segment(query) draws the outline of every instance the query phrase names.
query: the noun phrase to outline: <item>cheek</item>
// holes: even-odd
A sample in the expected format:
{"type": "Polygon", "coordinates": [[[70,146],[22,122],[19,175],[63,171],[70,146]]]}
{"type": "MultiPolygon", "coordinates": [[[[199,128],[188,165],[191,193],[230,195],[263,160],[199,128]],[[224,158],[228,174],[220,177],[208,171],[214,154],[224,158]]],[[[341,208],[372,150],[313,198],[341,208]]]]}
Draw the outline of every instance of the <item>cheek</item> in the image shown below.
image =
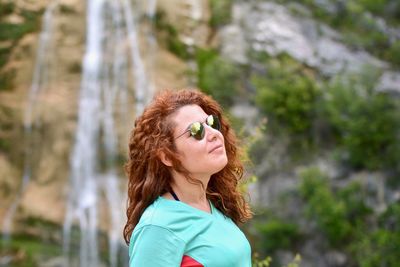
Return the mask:
{"type": "Polygon", "coordinates": [[[200,143],[197,143],[193,144],[189,143],[179,147],[178,154],[179,152],[179,158],[184,167],[189,170],[194,170],[198,168],[203,168],[205,167],[201,165],[204,165],[208,159],[206,150],[204,146],[200,143]]]}
{"type": "Polygon", "coordinates": [[[188,142],[184,144],[180,144],[177,148],[177,151],[180,159],[182,163],[183,164],[198,160],[201,155],[200,146],[199,148],[198,144],[193,144],[190,142],[188,142]]]}
{"type": "Polygon", "coordinates": [[[225,166],[226,166],[228,162],[228,158],[226,152],[225,153],[222,157],[221,155],[220,164],[221,164],[220,166],[222,170],[225,166]]]}

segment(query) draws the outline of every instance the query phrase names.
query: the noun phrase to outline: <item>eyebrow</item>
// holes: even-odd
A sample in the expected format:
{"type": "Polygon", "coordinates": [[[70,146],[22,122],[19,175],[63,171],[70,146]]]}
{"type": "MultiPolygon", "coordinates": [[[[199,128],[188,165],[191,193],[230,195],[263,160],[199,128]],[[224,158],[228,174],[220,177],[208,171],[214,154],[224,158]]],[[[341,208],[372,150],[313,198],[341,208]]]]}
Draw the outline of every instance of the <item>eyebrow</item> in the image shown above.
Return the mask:
{"type": "Polygon", "coordinates": [[[185,134],[186,133],[190,131],[190,126],[194,123],[196,122],[205,123],[207,124],[207,118],[211,116],[211,114],[209,115],[205,114],[208,116],[202,121],[204,122],[199,121],[195,121],[191,122],[181,134],[174,138],[175,139],[179,138],[185,134]]]}
{"type": "Polygon", "coordinates": [[[196,122],[201,122],[202,123],[207,122],[207,118],[211,115],[207,115],[207,117],[203,120],[196,120],[192,122],[185,128],[186,130],[185,131],[189,130],[191,125],[196,122]]]}

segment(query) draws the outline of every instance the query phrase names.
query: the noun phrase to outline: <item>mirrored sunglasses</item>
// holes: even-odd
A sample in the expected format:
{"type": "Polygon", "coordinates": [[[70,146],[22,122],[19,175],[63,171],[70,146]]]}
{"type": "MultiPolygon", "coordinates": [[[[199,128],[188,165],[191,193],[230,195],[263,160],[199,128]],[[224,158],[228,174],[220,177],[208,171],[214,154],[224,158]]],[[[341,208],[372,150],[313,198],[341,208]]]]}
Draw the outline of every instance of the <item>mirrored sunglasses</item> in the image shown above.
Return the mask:
{"type": "Polygon", "coordinates": [[[203,123],[205,123],[212,128],[216,130],[220,131],[221,127],[220,121],[218,117],[215,115],[210,115],[206,118],[205,122],[194,122],[190,124],[186,130],[182,134],[175,138],[176,139],[182,136],[188,132],[189,132],[191,137],[195,138],[197,140],[202,140],[204,137],[205,133],[205,129],[203,123]]]}

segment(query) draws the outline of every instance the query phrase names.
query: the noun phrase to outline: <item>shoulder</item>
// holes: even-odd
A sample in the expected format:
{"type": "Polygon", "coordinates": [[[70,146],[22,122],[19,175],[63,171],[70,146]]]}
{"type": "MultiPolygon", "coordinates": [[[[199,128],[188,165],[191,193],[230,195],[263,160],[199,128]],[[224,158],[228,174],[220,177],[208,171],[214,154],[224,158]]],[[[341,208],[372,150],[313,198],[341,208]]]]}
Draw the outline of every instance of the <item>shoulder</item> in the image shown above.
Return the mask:
{"type": "Polygon", "coordinates": [[[129,249],[129,266],[146,266],[150,267],[157,266],[178,266],[182,259],[186,243],[171,231],[163,227],[152,225],[145,225],[133,232],[130,240],[129,249]]]}
{"type": "Polygon", "coordinates": [[[183,204],[177,201],[171,200],[166,199],[162,197],[158,197],[150,206],[146,208],[133,232],[133,234],[140,231],[144,227],[148,226],[152,226],[160,228],[164,228],[183,240],[186,240],[187,235],[191,232],[196,225],[199,226],[200,224],[207,223],[202,216],[188,208],[183,204]]]}
{"type": "Polygon", "coordinates": [[[193,223],[194,220],[199,221],[203,218],[191,209],[186,207],[187,205],[175,200],[170,200],[162,197],[158,197],[151,205],[146,208],[140,219],[138,225],[134,228],[137,229],[147,225],[152,225],[166,228],[174,231],[178,231],[181,227],[185,227],[189,224],[193,223]]]}
{"type": "Polygon", "coordinates": [[[173,231],[170,226],[173,224],[174,220],[173,212],[168,210],[162,202],[163,202],[161,198],[157,198],[151,205],[146,208],[141,217],[132,234],[130,241],[130,246],[140,243],[147,243],[151,244],[156,241],[164,240],[174,240],[176,244],[183,242],[183,241],[176,232],[173,231]]]}
{"type": "Polygon", "coordinates": [[[157,197],[153,203],[146,208],[141,217],[138,224],[134,229],[139,229],[145,226],[151,225],[168,228],[172,224],[181,218],[182,216],[178,211],[178,207],[168,202],[172,202],[172,201],[165,199],[161,197],[157,197]]]}

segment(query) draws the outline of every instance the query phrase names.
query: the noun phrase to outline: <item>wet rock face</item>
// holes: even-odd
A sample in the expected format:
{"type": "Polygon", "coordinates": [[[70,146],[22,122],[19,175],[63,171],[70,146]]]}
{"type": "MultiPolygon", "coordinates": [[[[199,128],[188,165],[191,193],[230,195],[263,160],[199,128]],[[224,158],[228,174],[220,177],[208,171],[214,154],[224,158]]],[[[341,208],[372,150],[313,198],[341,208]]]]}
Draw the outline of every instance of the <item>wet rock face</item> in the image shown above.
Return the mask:
{"type": "MultiPolygon", "coordinates": [[[[64,215],[64,188],[69,166],[68,162],[69,156],[68,152],[71,146],[75,126],[77,89],[79,88],[80,74],[70,66],[79,66],[83,52],[84,26],[85,20],[81,13],[85,4],[78,1],[60,1],[50,23],[45,23],[46,17],[44,11],[51,1],[16,1],[13,10],[17,15],[22,9],[40,12],[39,23],[37,31],[24,34],[13,46],[9,57],[3,70],[11,69],[15,74],[13,86],[9,91],[0,92],[0,110],[7,110],[4,116],[0,116],[0,123],[10,121],[9,126],[1,131],[0,138],[11,145],[7,151],[0,151],[0,165],[8,166],[0,175],[0,182],[8,185],[10,192],[4,194],[0,193],[0,197],[6,204],[0,207],[0,218],[2,222],[6,212],[12,203],[19,201],[16,217],[16,221],[25,216],[38,216],[54,222],[62,222],[64,215]],[[29,161],[29,175],[32,179],[24,188],[24,193],[19,196],[22,187],[25,167],[29,161]],[[40,53],[40,43],[46,40],[47,45],[40,53]],[[39,65],[44,66],[39,73],[35,73],[39,65]],[[46,27],[52,27],[51,31],[43,33],[46,27]],[[31,91],[37,91],[36,96],[32,95],[31,91]]],[[[16,222],[13,230],[19,231],[16,222]]]]}
{"type": "MultiPolygon", "coordinates": [[[[39,18],[40,27],[34,32],[28,33],[21,38],[13,47],[3,69],[12,70],[15,74],[12,90],[0,91],[0,164],[0,185],[4,185],[5,190],[0,190],[0,198],[4,204],[0,208],[0,220],[2,222],[8,207],[16,200],[16,195],[22,183],[24,154],[24,147],[31,141],[33,146],[31,157],[33,159],[32,178],[21,200],[19,211],[22,216],[30,215],[37,216],[62,224],[64,217],[67,180],[70,166],[70,153],[74,141],[77,124],[79,91],[82,75],[82,60],[85,50],[86,19],[85,15],[86,9],[85,1],[73,0],[59,0],[51,23],[52,31],[48,45],[41,59],[42,64],[46,65],[46,69],[40,79],[42,83],[30,116],[33,122],[32,129],[32,134],[29,142],[24,136],[24,117],[28,106],[35,68],[38,63],[37,53],[43,28],[42,21],[44,14],[39,18]]],[[[181,74],[187,71],[187,64],[159,45],[149,56],[150,48],[145,46],[147,29],[145,24],[139,26],[140,51],[146,55],[145,62],[148,71],[152,71],[152,76],[155,88],[181,88],[187,86],[187,79],[181,74]]],[[[52,1],[48,0],[44,1],[15,1],[14,11],[18,13],[21,8],[36,11],[44,11],[52,1]]],[[[116,129],[122,136],[121,140],[126,140],[133,123],[133,118],[129,117],[123,126],[116,129]]],[[[22,18],[15,14],[10,14],[8,19],[12,22],[19,23],[22,18]]],[[[125,157],[126,143],[119,146],[121,159],[125,157]]],[[[0,45],[9,45],[1,41],[0,45]]],[[[133,85],[133,78],[128,82],[133,85]]],[[[123,46],[120,51],[128,49],[123,46]]],[[[120,170],[122,176],[122,166],[120,170]]]]}
{"type": "MultiPolygon", "coordinates": [[[[27,217],[39,218],[56,224],[58,231],[64,221],[68,232],[63,238],[76,230],[73,225],[80,219],[80,227],[86,230],[85,221],[87,214],[96,214],[98,209],[99,218],[91,219],[88,224],[93,234],[101,230],[113,243],[110,249],[114,256],[111,261],[115,263],[117,251],[121,237],[124,215],[125,203],[122,199],[126,194],[123,166],[126,155],[128,135],[133,126],[135,110],[140,98],[137,94],[142,72],[146,72],[154,84],[154,88],[182,88],[188,85],[187,78],[182,74],[187,72],[187,64],[162,46],[157,46],[156,34],[143,14],[147,10],[144,6],[157,1],[133,1],[142,6],[131,10],[135,17],[128,12],[124,13],[125,23],[111,22],[110,17],[115,18],[112,8],[122,2],[127,6],[131,1],[97,1],[58,0],[56,6],[50,13],[48,7],[56,1],[36,1],[26,1],[26,8],[37,10],[44,10],[41,27],[23,37],[17,42],[7,63],[16,73],[16,81],[11,90],[6,92],[0,91],[0,123],[10,121],[10,131],[3,135],[3,129],[0,129],[0,142],[4,136],[18,154],[12,157],[6,152],[0,151],[0,185],[5,185],[8,189],[0,191],[0,198],[4,205],[0,205],[0,222],[8,221],[5,233],[25,233],[27,228],[27,217]],[[126,86],[130,91],[118,99],[129,106],[120,105],[115,106],[115,115],[125,112],[116,122],[98,134],[99,138],[110,139],[107,130],[112,129],[118,137],[118,145],[108,150],[102,150],[95,154],[101,159],[96,163],[81,159],[74,154],[75,161],[71,163],[72,151],[80,125],[84,128],[98,120],[97,116],[112,118],[114,113],[105,108],[92,113],[80,124],[81,112],[82,85],[92,68],[100,68],[107,64],[116,63],[131,59],[130,64],[123,65],[125,73],[129,69],[129,75],[123,76],[114,85],[119,88],[126,86]],[[108,16],[104,21],[105,27],[98,33],[105,38],[95,43],[107,46],[104,50],[85,56],[88,28],[99,26],[101,23],[86,24],[88,6],[88,2],[105,4],[108,16]],[[94,176],[97,184],[71,186],[68,180],[73,172],[71,167],[76,161],[84,167],[102,165],[94,176]],[[131,25],[130,30],[122,29],[120,34],[128,34],[124,40],[118,39],[113,43],[113,31],[122,25],[131,25]],[[93,64],[88,67],[86,59],[101,54],[104,64],[93,64]],[[109,162],[116,163],[110,175],[101,173],[109,162]],[[104,154],[115,152],[111,161],[104,160],[104,154]],[[71,221],[64,220],[68,211],[75,216],[71,221]],[[123,55],[122,59],[114,60],[113,54],[123,55]],[[14,116],[3,114],[3,110],[10,110],[14,116]],[[118,46],[113,53],[107,53],[114,48],[116,42],[118,46]],[[96,206],[96,210],[87,212],[91,206],[96,206]],[[94,187],[95,191],[86,190],[90,186],[94,187]],[[68,198],[72,200],[70,205],[66,204],[68,198]],[[11,216],[9,210],[14,210],[15,214],[11,216]],[[142,57],[143,61],[138,63],[138,57],[142,57]],[[12,158],[17,158],[19,162],[13,162],[12,158]],[[133,43],[133,32],[136,38],[133,43]],[[139,70],[138,64],[144,69],[139,70]]],[[[194,29],[199,33],[184,32],[181,37],[193,38],[188,42],[204,43],[208,26],[203,17],[205,11],[200,14],[195,12],[198,1],[193,1],[194,6],[180,16],[187,17],[184,29],[194,29]],[[203,27],[198,27],[193,22],[200,21],[203,27]]],[[[87,237],[85,241],[81,261],[87,261],[87,250],[91,249],[91,253],[97,258],[97,242],[88,246],[87,237]]],[[[97,143],[93,142],[78,152],[82,155],[95,151],[97,143]]],[[[106,90],[99,101],[109,103],[113,96],[110,90],[106,90]]],[[[104,77],[115,69],[110,68],[95,76],[112,83],[104,77]]],[[[19,16],[11,16],[10,21],[17,23],[21,20],[19,16]]],[[[109,89],[108,84],[104,83],[96,87],[109,89]]],[[[103,266],[100,264],[81,264],[81,266],[103,266]]],[[[84,173],[82,179],[88,176],[86,172],[79,170],[74,173],[84,173]]],[[[108,148],[115,144],[111,140],[106,144],[108,148]]],[[[32,234],[40,239],[42,234],[36,232],[32,234]]],[[[207,7],[207,1],[203,1],[202,5],[207,7]]],[[[106,119],[102,126],[111,121],[106,119]]],[[[124,72],[117,70],[115,75],[124,72]]],[[[60,236],[57,242],[62,243],[60,236]]],[[[125,243],[121,251],[126,249],[125,243]]]]}
{"type": "MultiPolygon", "coordinates": [[[[396,83],[400,78],[400,72],[390,71],[390,66],[363,50],[357,50],[351,49],[344,44],[340,33],[317,21],[311,19],[304,8],[298,5],[292,6],[296,12],[290,10],[285,6],[270,2],[260,3],[237,3],[233,10],[233,23],[225,28],[221,33],[223,52],[230,54],[234,51],[232,59],[240,63],[247,62],[246,54],[247,48],[254,51],[265,52],[273,56],[283,53],[287,53],[297,60],[319,70],[322,75],[329,77],[341,72],[361,72],[365,65],[372,65],[385,71],[379,83],[379,89],[400,91],[400,83],[396,83]]],[[[398,34],[396,31],[388,29],[388,33],[398,34]]]]}
{"type": "MultiPolygon", "coordinates": [[[[39,11],[40,28],[23,35],[15,44],[5,65],[15,73],[15,82],[10,90],[0,90],[0,198],[0,217],[3,233],[27,233],[28,218],[38,219],[56,225],[56,230],[45,227],[46,231],[59,233],[56,243],[61,244],[66,236],[75,232],[76,217],[69,221],[65,220],[66,214],[79,214],[84,222],[90,206],[97,206],[99,211],[97,221],[90,220],[91,233],[101,232],[111,240],[111,260],[115,265],[118,247],[124,253],[127,245],[120,245],[124,217],[126,191],[125,186],[126,182],[123,170],[126,154],[128,136],[133,126],[135,110],[141,98],[137,95],[141,74],[145,72],[151,80],[146,91],[168,88],[183,88],[188,86],[188,78],[182,73],[187,73],[187,63],[170,52],[167,48],[157,44],[157,33],[143,14],[149,1],[136,1],[140,8],[131,10],[134,14],[124,13],[126,22],[113,24],[109,16],[115,18],[112,8],[122,2],[128,5],[131,1],[101,1],[109,17],[104,16],[105,26],[99,34],[105,38],[97,41],[107,48],[91,55],[101,54],[103,64],[94,64],[90,66],[103,68],[103,73],[94,75],[106,82],[95,88],[102,88],[104,93],[98,101],[108,106],[93,113],[80,124],[82,95],[82,79],[92,68],[86,66],[85,45],[89,38],[86,29],[101,23],[86,24],[87,2],[76,0],[37,1],[37,6],[31,1],[26,1],[26,8],[39,11]],[[71,163],[71,156],[79,127],[98,122],[98,116],[107,117],[101,125],[108,123],[113,117],[116,123],[107,124],[105,130],[98,132],[98,139],[107,139],[106,148],[96,153],[97,162],[82,160],[74,154],[75,161],[71,163]],[[71,167],[77,160],[84,168],[89,165],[97,167],[95,192],[86,190],[87,186],[72,187],[68,181],[72,175],[71,167]],[[118,100],[114,102],[109,83],[119,88],[127,88],[126,94],[120,93],[118,100]],[[122,36],[122,32],[128,36],[113,40],[115,29],[129,24],[133,25],[129,30],[123,29],[115,35],[122,36]],[[63,223],[69,226],[67,234],[62,237],[59,231],[63,223]],[[105,168],[114,163],[112,172],[103,174],[105,168]],[[112,154],[112,161],[105,158],[107,153],[112,154]],[[114,139],[110,138],[110,129],[115,132],[114,139]],[[68,198],[78,207],[66,203],[68,198]],[[110,76],[114,77],[115,83],[111,83],[110,76]],[[77,200],[69,196],[78,195],[77,200]],[[135,29],[135,43],[132,34],[135,29]],[[115,59],[116,54],[124,56],[115,59]],[[120,69],[110,67],[117,65],[120,69]],[[139,56],[143,60],[138,63],[139,56]]],[[[201,21],[201,31],[190,37],[197,42],[205,42],[196,37],[208,35],[200,33],[208,30],[206,21],[192,12],[188,16],[186,28],[197,29],[192,20],[201,21]]],[[[97,143],[92,142],[82,150],[81,155],[96,151],[97,143]]],[[[43,234],[37,231],[42,226],[32,225],[32,235],[41,240],[43,234]]],[[[9,22],[20,23],[23,18],[11,13],[9,22]]],[[[11,46],[10,42],[0,42],[0,49],[11,46]]],[[[97,253],[97,242],[91,248],[92,253],[97,253]]],[[[102,266],[102,264],[81,264],[81,266],[102,266]]],[[[86,261],[87,257],[84,251],[82,261],[86,261]]],[[[202,1],[203,7],[208,2],[202,1]]],[[[102,245],[99,250],[106,250],[102,245]]],[[[87,227],[82,223],[81,228],[87,227]]]]}

